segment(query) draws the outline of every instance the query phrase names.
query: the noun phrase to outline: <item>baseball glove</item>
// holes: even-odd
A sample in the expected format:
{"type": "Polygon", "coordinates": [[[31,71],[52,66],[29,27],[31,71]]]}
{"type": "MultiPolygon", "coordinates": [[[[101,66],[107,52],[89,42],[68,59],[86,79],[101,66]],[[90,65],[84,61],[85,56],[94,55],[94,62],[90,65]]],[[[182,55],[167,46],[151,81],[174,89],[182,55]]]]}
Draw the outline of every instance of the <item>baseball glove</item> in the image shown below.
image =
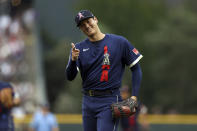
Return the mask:
{"type": "Polygon", "coordinates": [[[0,91],[0,102],[3,106],[7,108],[11,108],[13,104],[12,89],[10,88],[5,88],[1,90],[0,91]]]}
{"type": "Polygon", "coordinates": [[[135,113],[138,106],[137,101],[131,98],[128,98],[128,99],[121,101],[123,102],[114,103],[111,105],[111,109],[113,118],[124,117],[128,117],[134,114],[135,113]]]}

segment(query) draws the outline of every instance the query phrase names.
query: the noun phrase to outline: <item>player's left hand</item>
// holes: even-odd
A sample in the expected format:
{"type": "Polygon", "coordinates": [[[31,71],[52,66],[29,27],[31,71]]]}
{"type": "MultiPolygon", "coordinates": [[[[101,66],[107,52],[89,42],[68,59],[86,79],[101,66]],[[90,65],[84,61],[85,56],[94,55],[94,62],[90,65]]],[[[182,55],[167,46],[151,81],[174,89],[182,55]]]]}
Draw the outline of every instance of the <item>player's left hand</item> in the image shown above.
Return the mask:
{"type": "Polygon", "coordinates": [[[113,103],[111,106],[112,115],[114,118],[123,117],[128,117],[134,114],[135,114],[136,111],[138,106],[137,101],[137,97],[133,96],[127,99],[122,101],[123,102],[113,103]]]}

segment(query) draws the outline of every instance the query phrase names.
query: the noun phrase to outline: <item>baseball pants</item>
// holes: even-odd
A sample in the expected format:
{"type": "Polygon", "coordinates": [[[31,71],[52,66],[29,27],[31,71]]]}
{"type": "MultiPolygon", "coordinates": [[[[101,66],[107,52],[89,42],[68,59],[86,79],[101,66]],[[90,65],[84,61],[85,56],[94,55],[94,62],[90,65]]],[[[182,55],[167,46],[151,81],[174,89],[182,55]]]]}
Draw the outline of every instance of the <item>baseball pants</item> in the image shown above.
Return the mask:
{"type": "Polygon", "coordinates": [[[83,98],[82,106],[83,124],[84,131],[117,131],[119,119],[116,119],[112,118],[112,115],[110,105],[115,102],[120,101],[122,100],[120,96],[119,90],[118,90],[111,95],[105,96],[100,97],[102,96],[95,97],[97,96],[88,96],[84,95],[83,98]]]}

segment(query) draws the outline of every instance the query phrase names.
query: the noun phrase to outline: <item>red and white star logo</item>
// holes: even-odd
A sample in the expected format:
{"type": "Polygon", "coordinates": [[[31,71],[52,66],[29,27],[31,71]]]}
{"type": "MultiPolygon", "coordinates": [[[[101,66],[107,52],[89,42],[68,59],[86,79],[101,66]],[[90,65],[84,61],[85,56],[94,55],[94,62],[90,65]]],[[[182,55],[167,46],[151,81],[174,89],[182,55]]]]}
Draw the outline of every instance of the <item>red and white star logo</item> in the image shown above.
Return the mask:
{"type": "Polygon", "coordinates": [[[80,19],[84,17],[82,14],[82,13],[78,13],[79,20],[80,19]]]}

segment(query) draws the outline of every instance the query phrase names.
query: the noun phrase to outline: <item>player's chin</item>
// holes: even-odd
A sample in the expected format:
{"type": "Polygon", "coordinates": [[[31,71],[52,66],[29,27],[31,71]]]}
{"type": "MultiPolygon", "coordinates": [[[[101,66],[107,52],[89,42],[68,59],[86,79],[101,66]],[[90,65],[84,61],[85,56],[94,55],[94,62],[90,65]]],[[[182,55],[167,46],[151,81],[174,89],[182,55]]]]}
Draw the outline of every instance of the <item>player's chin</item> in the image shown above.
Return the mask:
{"type": "Polygon", "coordinates": [[[95,32],[93,31],[90,31],[86,32],[86,35],[90,37],[93,36],[94,36],[95,32]]]}

